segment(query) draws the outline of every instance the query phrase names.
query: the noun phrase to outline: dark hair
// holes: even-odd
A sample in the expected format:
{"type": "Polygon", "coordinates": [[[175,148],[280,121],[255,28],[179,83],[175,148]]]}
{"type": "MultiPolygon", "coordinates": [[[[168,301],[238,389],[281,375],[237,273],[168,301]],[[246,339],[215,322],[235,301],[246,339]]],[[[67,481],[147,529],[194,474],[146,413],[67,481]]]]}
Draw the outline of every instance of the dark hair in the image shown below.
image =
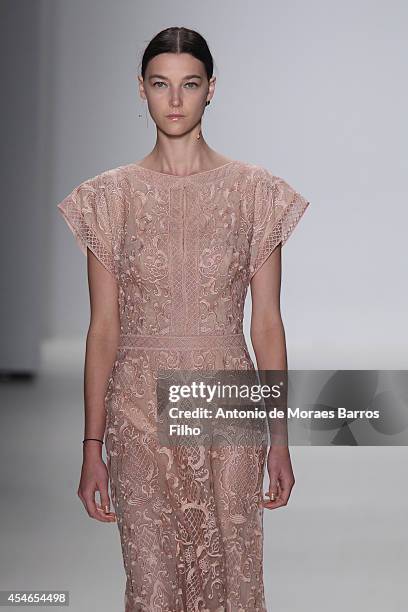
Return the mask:
{"type": "Polygon", "coordinates": [[[141,74],[144,79],[148,62],[154,57],[162,53],[188,53],[203,62],[207,75],[208,80],[213,76],[213,59],[206,41],[201,34],[193,30],[183,27],[169,27],[156,34],[148,44],[143,54],[141,69],[141,74]]]}

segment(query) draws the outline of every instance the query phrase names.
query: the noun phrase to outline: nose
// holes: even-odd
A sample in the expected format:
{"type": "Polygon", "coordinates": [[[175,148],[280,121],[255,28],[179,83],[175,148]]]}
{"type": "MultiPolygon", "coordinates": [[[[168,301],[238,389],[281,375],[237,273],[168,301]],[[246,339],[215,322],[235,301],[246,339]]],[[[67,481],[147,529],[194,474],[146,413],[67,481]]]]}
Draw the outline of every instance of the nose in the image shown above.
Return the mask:
{"type": "Polygon", "coordinates": [[[170,97],[170,105],[175,108],[177,107],[178,108],[181,104],[181,97],[177,89],[175,89],[171,92],[170,97]]]}

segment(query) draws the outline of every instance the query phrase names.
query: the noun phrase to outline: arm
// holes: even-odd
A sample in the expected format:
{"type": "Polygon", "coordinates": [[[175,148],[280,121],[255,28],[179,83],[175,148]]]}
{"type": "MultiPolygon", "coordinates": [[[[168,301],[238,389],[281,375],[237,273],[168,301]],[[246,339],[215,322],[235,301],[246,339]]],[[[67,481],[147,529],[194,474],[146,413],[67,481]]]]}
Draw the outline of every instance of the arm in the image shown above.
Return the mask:
{"type": "MultiPolygon", "coordinates": [[[[287,359],[285,333],[280,310],[281,264],[281,245],[278,245],[274,250],[265,263],[253,277],[251,283],[252,306],[251,329],[251,339],[254,349],[259,370],[277,370],[287,373],[287,359]]],[[[271,445],[282,446],[288,446],[287,429],[287,423],[286,419],[268,419],[271,445]]],[[[271,385],[277,382],[275,377],[268,378],[267,372],[260,374],[260,379],[262,383],[271,385]]],[[[278,407],[286,412],[286,393],[278,407]]],[[[265,398],[265,408],[272,408],[267,404],[269,399],[265,398]]]]}
{"type": "MultiPolygon", "coordinates": [[[[281,244],[278,244],[251,280],[252,310],[250,332],[252,342],[259,370],[279,370],[287,372],[287,357],[285,333],[280,310],[281,266],[281,244]]],[[[268,470],[270,479],[269,494],[274,493],[276,501],[264,502],[265,507],[272,509],[286,504],[295,481],[290,459],[287,434],[287,418],[276,420],[268,419],[271,441],[271,445],[268,455],[268,470]]],[[[287,376],[285,382],[285,396],[279,406],[286,414],[287,376]]],[[[265,402],[266,410],[268,401],[266,397],[265,402]]],[[[261,382],[269,383],[261,378],[261,382]]]]}
{"type": "MultiPolygon", "coordinates": [[[[118,345],[120,330],[118,299],[118,287],[115,278],[101,263],[92,251],[88,248],[87,257],[88,279],[91,315],[89,328],[87,336],[84,375],[84,395],[85,417],[84,439],[89,437],[103,439],[106,422],[104,400],[107,388],[107,384],[113,365],[118,345]]],[[[102,445],[96,441],[86,441],[83,445],[83,464],[78,494],[90,516],[99,520],[109,522],[115,520],[113,513],[109,513],[110,502],[108,494],[108,475],[106,467],[102,460],[102,445]],[[100,491],[101,505],[108,508],[108,514],[98,511],[94,496],[96,490],[100,491]]]]}

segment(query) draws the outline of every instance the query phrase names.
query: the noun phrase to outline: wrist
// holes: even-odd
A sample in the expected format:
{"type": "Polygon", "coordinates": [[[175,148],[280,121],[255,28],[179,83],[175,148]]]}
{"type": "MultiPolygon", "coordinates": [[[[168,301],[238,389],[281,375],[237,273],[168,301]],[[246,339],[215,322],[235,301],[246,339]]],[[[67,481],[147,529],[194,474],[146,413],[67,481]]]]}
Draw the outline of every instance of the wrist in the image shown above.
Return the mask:
{"type": "Polygon", "coordinates": [[[283,439],[275,440],[272,439],[270,442],[270,449],[271,451],[282,452],[288,452],[289,448],[288,441],[283,439]]]}
{"type": "Polygon", "coordinates": [[[85,437],[82,444],[83,448],[83,452],[84,456],[101,456],[102,452],[103,440],[95,436],[95,438],[91,437],[85,437]]]}

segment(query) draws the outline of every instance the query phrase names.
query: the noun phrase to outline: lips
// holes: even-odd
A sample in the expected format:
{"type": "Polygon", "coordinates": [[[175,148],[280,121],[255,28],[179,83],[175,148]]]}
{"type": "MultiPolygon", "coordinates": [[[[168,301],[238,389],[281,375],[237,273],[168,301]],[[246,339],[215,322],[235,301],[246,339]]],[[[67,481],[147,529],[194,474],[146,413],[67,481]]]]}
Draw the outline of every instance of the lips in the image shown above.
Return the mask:
{"type": "Polygon", "coordinates": [[[166,116],[169,118],[180,118],[185,116],[181,114],[180,114],[171,114],[166,116]]]}

